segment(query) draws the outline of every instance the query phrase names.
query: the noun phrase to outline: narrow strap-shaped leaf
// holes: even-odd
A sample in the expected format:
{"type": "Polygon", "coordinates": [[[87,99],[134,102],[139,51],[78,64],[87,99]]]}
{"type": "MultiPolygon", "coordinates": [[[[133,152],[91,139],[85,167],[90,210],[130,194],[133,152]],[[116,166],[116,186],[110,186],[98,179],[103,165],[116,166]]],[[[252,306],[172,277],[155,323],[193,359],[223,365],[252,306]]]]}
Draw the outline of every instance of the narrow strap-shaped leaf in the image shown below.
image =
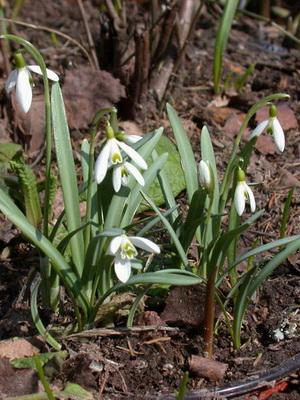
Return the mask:
{"type": "Polygon", "coordinates": [[[220,237],[216,242],[213,248],[211,257],[210,262],[212,268],[217,265],[220,267],[223,265],[226,255],[226,251],[228,247],[234,238],[239,235],[250,227],[264,212],[264,209],[252,215],[249,219],[247,219],[244,223],[238,227],[223,234],[220,237]]]}
{"type": "Polygon", "coordinates": [[[132,285],[141,284],[155,284],[168,285],[187,286],[199,284],[203,282],[203,279],[196,275],[188,271],[177,269],[167,269],[160,271],[152,272],[148,272],[136,275],[132,277],[125,283],[119,283],[114,286],[105,293],[98,301],[92,312],[90,317],[91,321],[92,321],[102,303],[113,293],[132,285]]]}
{"type": "Polygon", "coordinates": [[[185,221],[181,228],[180,233],[179,239],[185,252],[187,251],[192,241],[197,229],[205,217],[204,213],[205,201],[207,197],[207,191],[201,188],[195,191],[193,196],[187,216],[185,221]]]}
{"type": "Polygon", "coordinates": [[[254,257],[257,255],[267,251],[271,250],[276,247],[286,246],[288,244],[295,241],[296,240],[300,240],[300,235],[296,235],[282,239],[277,240],[255,248],[243,254],[231,264],[229,266],[224,273],[220,278],[219,284],[220,282],[221,284],[221,279],[225,278],[224,277],[230,270],[249,258],[254,257]]]}
{"type": "Polygon", "coordinates": [[[87,314],[88,304],[86,299],[80,288],[78,277],[75,271],[73,271],[71,267],[48,239],[38,230],[32,225],[28,221],[24,215],[5,192],[0,187],[0,209],[8,218],[12,223],[20,229],[20,231],[50,259],[55,270],[59,275],[64,283],[70,294],[82,309],[85,314],[87,314]]]}
{"type": "MultiPolygon", "coordinates": [[[[143,236],[154,226],[159,222],[161,221],[161,220],[159,216],[157,216],[153,218],[151,216],[151,220],[139,231],[138,230],[137,236],[143,236]]],[[[162,213],[162,215],[166,218],[174,212],[174,209],[179,207],[179,205],[176,205],[176,206],[162,213]]],[[[127,230],[127,227],[126,228],[127,230]]]]}
{"type": "MultiPolygon", "coordinates": [[[[121,222],[121,227],[124,227],[130,224],[140,204],[142,199],[140,187],[139,185],[135,185],[135,186],[128,197],[126,203],[127,207],[121,222]]],[[[153,163],[145,172],[143,176],[145,181],[145,186],[144,184],[143,190],[146,192],[154,180],[161,169],[162,169],[166,162],[168,157],[168,153],[164,153],[156,159],[153,163]]]]}
{"type": "MultiPolygon", "coordinates": [[[[211,211],[210,211],[213,215],[217,215],[219,210],[219,187],[218,174],[213,146],[211,141],[210,134],[207,127],[205,126],[202,128],[200,140],[201,144],[201,157],[204,161],[209,163],[209,167],[212,173],[213,185],[212,200],[207,199],[207,208],[211,206],[211,211]],[[210,200],[212,202],[209,204],[210,200]]],[[[218,231],[218,224],[213,223],[213,219],[210,219],[206,228],[206,243],[210,242],[212,239],[216,237],[217,232],[213,231],[214,226],[218,231]]]]}
{"type": "MultiPolygon", "coordinates": [[[[77,230],[81,225],[79,195],[77,185],[76,173],[68,125],[67,123],[64,104],[60,87],[58,83],[55,83],[52,87],[52,95],[51,99],[52,105],[52,119],[57,161],[58,165],[63,193],[65,211],[66,215],[67,228],[69,232],[77,230]]],[[[78,234],[72,237],[70,243],[72,258],[77,270],[79,276],[82,276],[84,257],[84,251],[83,232],[79,230],[78,234]]]]}
{"type": "Polygon", "coordinates": [[[255,274],[251,273],[253,269],[249,271],[246,275],[245,279],[245,283],[246,287],[241,287],[239,291],[240,294],[236,302],[236,308],[234,314],[234,335],[238,347],[240,343],[239,340],[240,331],[243,317],[245,313],[248,304],[255,291],[259,288],[262,283],[264,283],[268,276],[270,276],[276,268],[288,258],[288,256],[294,253],[300,249],[300,239],[297,239],[290,243],[284,249],[276,255],[265,265],[259,270],[255,269],[255,274]]]}
{"type": "Polygon", "coordinates": [[[221,78],[223,54],[225,50],[230,32],[233,20],[239,1],[240,0],[227,0],[220,24],[219,25],[217,34],[216,39],[214,53],[213,73],[214,89],[216,94],[219,90],[220,82],[221,78]]]}
{"type": "MultiPolygon", "coordinates": [[[[158,173],[158,179],[165,201],[166,205],[168,209],[172,209],[175,211],[169,216],[173,223],[178,216],[178,211],[176,207],[176,203],[172,190],[171,186],[169,182],[166,174],[163,169],[158,173]]],[[[152,155],[153,160],[156,160],[158,157],[156,150],[153,150],[152,155]]]]}
{"type": "Polygon", "coordinates": [[[185,178],[189,203],[191,203],[194,192],[198,189],[197,170],[196,163],[193,150],[189,139],[176,112],[170,104],[167,104],[167,111],[170,122],[181,158],[182,166],[185,178]]]}
{"type": "Polygon", "coordinates": [[[235,303],[234,314],[233,324],[232,331],[235,348],[239,348],[241,344],[240,341],[240,335],[242,323],[246,308],[250,300],[249,293],[249,288],[252,280],[257,270],[254,266],[247,274],[240,288],[238,296],[235,303]]]}
{"type": "Polygon", "coordinates": [[[31,313],[33,321],[38,331],[45,340],[46,340],[48,344],[58,351],[61,349],[61,345],[54,339],[46,329],[40,318],[38,310],[37,297],[38,299],[38,292],[41,281],[41,278],[37,277],[34,281],[31,286],[31,303],[30,301],[31,309],[31,313]]]}
{"type": "Polygon", "coordinates": [[[180,257],[184,266],[186,267],[189,265],[187,257],[185,253],[185,251],[180,242],[176,234],[167,218],[162,215],[162,214],[151,199],[143,192],[141,191],[142,196],[143,196],[148,203],[153,209],[161,220],[164,225],[169,233],[177,250],[180,257]]]}

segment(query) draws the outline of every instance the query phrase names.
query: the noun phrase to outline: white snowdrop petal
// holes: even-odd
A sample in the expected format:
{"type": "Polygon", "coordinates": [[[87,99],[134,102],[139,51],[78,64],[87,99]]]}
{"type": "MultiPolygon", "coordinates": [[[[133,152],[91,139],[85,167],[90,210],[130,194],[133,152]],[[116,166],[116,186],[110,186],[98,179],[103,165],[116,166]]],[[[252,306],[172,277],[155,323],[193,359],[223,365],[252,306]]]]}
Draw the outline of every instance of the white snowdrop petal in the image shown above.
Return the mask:
{"type": "Polygon", "coordinates": [[[6,79],[5,89],[7,93],[10,93],[16,85],[17,81],[18,72],[17,70],[13,70],[9,75],[7,81],[6,79]]]}
{"type": "Polygon", "coordinates": [[[133,165],[128,162],[125,162],[124,165],[128,171],[136,180],[141,186],[144,186],[145,184],[144,178],[143,177],[137,168],[133,165]]]}
{"type": "Polygon", "coordinates": [[[29,111],[32,101],[32,89],[31,87],[29,77],[30,79],[30,74],[26,67],[22,68],[18,71],[16,87],[16,97],[19,105],[23,112],[26,113],[29,111]]]}
{"type": "Polygon", "coordinates": [[[142,136],[130,134],[125,136],[125,141],[130,144],[134,144],[138,142],[138,141],[142,139],[142,136]]]}
{"type": "Polygon", "coordinates": [[[113,169],[113,185],[115,192],[119,192],[120,189],[122,184],[122,173],[121,168],[122,167],[118,166],[113,169]]]}
{"type": "Polygon", "coordinates": [[[117,236],[112,239],[108,247],[108,254],[111,255],[115,255],[118,251],[121,245],[123,238],[122,236],[117,236]]]}
{"type": "Polygon", "coordinates": [[[251,212],[255,212],[256,206],[255,198],[252,190],[247,184],[245,184],[245,188],[247,192],[249,200],[251,212]]]}
{"type": "Polygon", "coordinates": [[[121,153],[118,145],[118,141],[115,139],[109,139],[110,144],[111,142],[110,153],[110,163],[114,165],[116,164],[120,164],[123,161],[121,153]],[[117,161],[112,159],[114,158],[112,157],[116,157],[117,155],[117,161]]]}
{"type": "Polygon", "coordinates": [[[122,257],[118,257],[115,259],[114,268],[117,278],[123,283],[127,282],[130,276],[131,272],[131,264],[130,260],[124,259],[120,258],[122,257]]]}
{"type": "Polygon", "coordinates": [[[265,120],[258,124],[258,125],[252,132],[250,135],[249,139],[251,140],[252,138],[260,135],[267,127],[269,123],[269,120],[265,120]]]}
{"type": "Polygon", "coordinates": [[[111,148],[110,150],[111,145],[110,141],[107,141],[97,158],[95,165],[95,179],[98,184],[100,184],[104,179],[106,175],[108,167],[108,161],[110,154],[111,148]]]}
{"type": "Polygon", "coordinates": [[[275,117],[273,121],[272,120],[273,132],[274,140],[277,147],[279,151],[283,152],[285,147],[285,136],[282,128],[277,118],[275,117]]]}
{"type": "Polygon", "coordinates": [[[132,236],[133,237],[129,237],[129,239],[132,243],[134,245],[144,250],[152,253],[153,252],[158,254],[160,253],[160,249],[155,243],[150,240],[145,238],[132,236]]]}
{"type": "Polygon", "coordinates": [[[245,195],[244,182],[238,182],[236,188],[234,198],[234,204],[238,215],[241,216],[243,213],[245,209],[245,195]]]}
{"type": "Polygon", "coordinates": [[[120,141],[118,143],[120,147],[139,167],[143,169],[148,169],[147,164],[145,160],[132,148],[125,143],[120,141]]]}
{"type": "MultiPolygon", "coordinates": [[[[51,81],[58,82],[59,80],[59,78],[57,74],[53,71],[49,69],[46,69],[46,71],[48,79],[53,80],[51,81]]],[[[40,67],[37,65],[31,65],[26,67],[33,72],[40,75],[44,75],[43,74],[40,67]]]]}

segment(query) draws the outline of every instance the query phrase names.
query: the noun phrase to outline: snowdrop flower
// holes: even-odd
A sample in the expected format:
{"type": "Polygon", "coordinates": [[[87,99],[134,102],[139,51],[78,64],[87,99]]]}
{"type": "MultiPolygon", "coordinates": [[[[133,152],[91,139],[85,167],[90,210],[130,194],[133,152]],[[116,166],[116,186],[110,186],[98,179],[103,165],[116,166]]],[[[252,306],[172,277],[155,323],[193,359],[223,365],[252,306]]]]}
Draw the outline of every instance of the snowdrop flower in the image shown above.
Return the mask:
{"type": "MultiPolygon", "coordinates": [[[[107,122],[106,134],[107,140],[96,161],[95,166],[95,178],[97,183],[100,184],[104,179],[107,173],[108,167],[112,165],[113,166],[120,164],[123,164],[123,158],[121,152],[122,149],[135,163],[139,167],[142,169],[147,169],[147,164],[143,158],[132,148],[121,140],[116,139],[115,134],[110,124],[107,122]]],[[[127,168],[132,170],[132,164],[131,167],[127,168]]],[[[135,174],[131,172],[129,173],[135,174]]]]}
{"type": "Polygon", "coordinates": [[[250,136],[250,140],[251,139],[258,136],[265,130],[273,135],[275,143],[277,147],[280,152],[283,152],[285,147],[285,138],[283,130],[278,119],[277,118],[277,108],[273,105],[272,105],[269,110],[269,117],[268,119],[261,122],[253,131],[250,136]]]}
{"type": "Polygon", "coordinates": [[[119,191],[122,185],[124,186],[128,186],[128,179],[131,174],[141,186],[144,186],[145,182],[143,177],[139,171],[134,165],[126,161],[121,164],[116,165],[113,171],[113,185],[115,192],[119,191]]]}
{"type": "Polygon", "coordinates": [[[131,272],[131,260],[135,258],[138,253],[136,247],[140,248],[149,252],[159,254],[161,249],[153,242],[151,240],[140,237],[132,236],[128,236],[123,234],[112,239],[109,245],[108,254],[114,256],[114,268],[116,275],[121,282],[125,283],[129,279],[131,272]]]}
{"type": "Polygon", "coordinates": [[[234,196],[234,202],[237,213],[240,217],[242,215],[245,209],[245,204],[247,199],[249,201],[250,205],[251,212],[254,212],[256,208],[255,198],[251,189],[247,184],[245,180],[245,175],[244,171],[240,168],[239,167],[237,174],[237,183],[234,196]]]}
{"type": "MultiPolygon", "coordinates": [[[[16,69],[11,72],[6,82],[5,88],[8,94],[16,87],[16,99],[21,109],[25,114],[29,111],[32,101],[32,89],[30,80],[31,80],[31,72],[41,75],[43,75],[41,69],[38,65],[29,65],[27,66],[22,54],[18,51],[15,55],[16,69]]],[[[59,78],[56,73],[48,69],[46,70],[48,79],[57,82],[59,78]]]]}
{"type": "Polygon", "coordinates": [[[210,191],[211,188],[212,190],[212,184],[213,184],[210,167],[209,168],[209,163],[204,161],[205,160],[201,160],[199,163],[198,167],[199,173],[199,181],[202,187],[210,191]]]}

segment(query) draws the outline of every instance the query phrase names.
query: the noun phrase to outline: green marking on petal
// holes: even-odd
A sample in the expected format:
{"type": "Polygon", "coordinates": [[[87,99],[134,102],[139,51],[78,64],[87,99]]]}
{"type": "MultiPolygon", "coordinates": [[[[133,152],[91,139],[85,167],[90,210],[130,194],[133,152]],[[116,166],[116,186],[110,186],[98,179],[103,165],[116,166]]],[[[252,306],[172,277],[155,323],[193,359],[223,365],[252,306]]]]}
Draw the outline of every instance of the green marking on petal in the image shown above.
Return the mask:
{"type": "Polygon", "coordinates": [[[123,162],[123,161],[122,157],[120,153],[113,153],[111,157],[111,160],[112,164],[119,164],[123,162]]]}
{"type": "Polygon", "coordinates": [[[121,257],[124,259],[131,259],[135,257],[138,253],[136,249],[132,243],[127,239],[124,239],[121,245],[121,257]]]}

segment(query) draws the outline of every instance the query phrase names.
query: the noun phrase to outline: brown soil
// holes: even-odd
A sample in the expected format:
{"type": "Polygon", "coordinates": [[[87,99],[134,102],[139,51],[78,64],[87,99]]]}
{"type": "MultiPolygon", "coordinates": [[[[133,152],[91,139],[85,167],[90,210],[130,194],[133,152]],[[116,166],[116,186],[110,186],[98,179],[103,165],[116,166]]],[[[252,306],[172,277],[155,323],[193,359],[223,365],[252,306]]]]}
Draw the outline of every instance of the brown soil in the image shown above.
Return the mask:
{"type": "MultiPolygon", "coordinates": [[[[295,187],[287,234],[300,234],[299,172],[300,138],[299,130],[300,116],[299,88],[300,84],[300,54],[298,50],[287,48],[277,31],[246,17],[240,18],[233,28],[224,62],[224,80],[229,70],[233,74],[243,72],[248,65],[256,63],[255,71],[241,92],[228,89],[223,99],[214,97],[211,81],[214,39],[216,30],[214,18],[205,11],[197,25],[195,34],[187,49],[185,61],[170,85],[168,99],[179,113],[188,132],[198,158],[200,130],[206,123],[211,131],[219,170],[223,171],[230,152],[232,143],[245,112],[261,97],[277,92],[287,92],[292,99],[280,107],[280,118],[286,134],[287,147],[283,155],[279,155],[269,137],[262,136],[257,142],[257,149],[248,171],[249,181],[258,182],[256,198],[259,208],[266,208],[266,213],[257,226],[243,237],[243,244],[246,249],[256,236],[263,243],[279,237],[280,213],[290,187],[295,187]]],[[[179,386],[184,373],[189,370],[189,360],[192,355],[203,355],[201,320],[203,309],[201,287],[174,291],[162,306],[156,307],[151,298],[146,301],[144,314],[137,317],[138,326],[156,325],[157,329],[134,330],[130,331],[119,328],[126,322],[122,317],[115,321],[116,329],[112,332],[99,331],[69,338],[62,343],[71,355],[51,379],[58,387],[69,381],[79,383],[97,398],[112,399],[139,399],[154,396],[158,393],[173,393],[179,386]]],[[[248,311],[242,334],[243,346],[236,352],[225,329],[221,323],[214,344],[214,359],[229,366],[222,382],[214,382],[194,376],[190,377],[188,388],[194,390],[228,384],[268,370],[300,352],[299,330],[300,274],[300,263],[298,253],[280,267],[257,293],[248,311]],[[287,330],[280,341],[276,335],[278,329],[287,330]]],[[[34,335],[35,331],[29,315],[26,292],[18,297],[26,282],[31,266],[38,261],[30,245],[24,244],[10,225],[1,234],[0,301],[0,338],[34,335]]],[[[76,1],[70,0],[45,1],[27,0],[19,17],[24,21],[61,30],[77,40],[86,43],[86,31],[76,1]]],[[[61,73],[66,82],[74,78],[67,73],[88,67],[88,62],[78,47],[70,43],[66,46],[54,45],[49,34],[41,30],[33,30],[15,25],[16,33],[25,37],[41,49],[50,67],[61,73]]],[[[170,133],[166,117],[150,95],[136,116],[135,123],[145,131],[163,124],[170,133]]],[[[10,102],[2,95],[1,134],[9,132],[11,138],[26,144],[28,153],[36,157],[36,148],[32,149],[32,141],[38,147],[42,142],[26,140],[18,122],[16,128],[9,124],[6,113],[11,113],[10,102]]],[[[299,378],[293,373],[286,378],[288,383],[283,392],[264,397],[257,393],[258,399],[300,399],[297,389],[299,378]]],[[[86,13],[91,31],[97,44],[99,26],[97,1],[85,1],[86,13]]],[[[78,145],[84,134],[87,121],[81,127],[76,117],[76,108],[68,110],[72,121],[74,145],[78,145]]],[[[118,99],[125,95],[119,86],[115,95],[118,99]]],[[[84,103],[89,105],[94,98],[85,98],[84,103]]],[[[49,321],[49,315],[44,310],[44,322],[49,321]]],[[[10,384],[9,395],[15,394],[10,384]]],[[[258,121],[251,121],[253,127],[258,121]]],[[[264,119],[262,114],[256,118],[264,119]]],[[[121,107],[120,114],[125,115],[121,107]]]]}

